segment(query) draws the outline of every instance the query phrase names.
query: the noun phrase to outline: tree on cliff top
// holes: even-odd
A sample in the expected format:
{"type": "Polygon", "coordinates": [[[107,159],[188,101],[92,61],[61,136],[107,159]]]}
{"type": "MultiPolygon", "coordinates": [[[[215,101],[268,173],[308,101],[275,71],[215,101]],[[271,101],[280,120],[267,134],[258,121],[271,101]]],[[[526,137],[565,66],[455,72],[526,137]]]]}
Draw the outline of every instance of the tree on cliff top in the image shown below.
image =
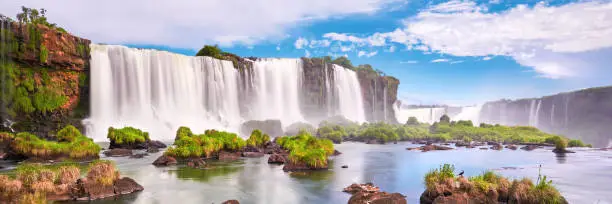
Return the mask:
{"type": "Polygon", "coordinates": [[[339,65],[345,67],[345,68],[354,69],[354,67],[352,63],[347,57],[343,56],[342,56],[333,60],[331,63],[339,65]]]}
{"type": "Polygon", "coordinates": [[[28,24],[30,23],[36,25],[41,24],[53,29],[55,29],[61,32],[66,33],[66,32],[63,28],[59,27],[54,23],[49,23],[46,17],[46,14],[47,10],[43,8],[39,9],[41,10],[26,7],[22,5],[22,12],[18,13],[16,17],[19,22],[23,24],[28,24]]]}
{"type": "Polygon", "coordinates": [[[219,45],[210,46],[212,45],[206,45],[198,51],[196,55],[197,56],[208,56],[219,59],[220,57],[221,59],[222,50],[217,46],[219,45]]]}

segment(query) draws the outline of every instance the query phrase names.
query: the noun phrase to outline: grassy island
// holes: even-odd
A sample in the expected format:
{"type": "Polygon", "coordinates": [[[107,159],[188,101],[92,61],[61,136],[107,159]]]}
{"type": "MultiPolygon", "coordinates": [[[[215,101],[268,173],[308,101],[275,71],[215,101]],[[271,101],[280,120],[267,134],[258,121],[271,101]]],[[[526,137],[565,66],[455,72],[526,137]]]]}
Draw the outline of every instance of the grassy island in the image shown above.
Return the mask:
{"type": "Polygon", "coordinates": [[[256,129],[255,131],[254,129],[250,136],[246,141],[246,143],[248,146],[255,147],[262,147],[268,142],[270,142],[270,136],[267,135],[262,133],[261,130],[256,129]]]}
{"type": "Polygon", "coordinates": [[[327,167],[327,157],[334,153],[334,149],[332,141],[326,139],[322,139],[314,137],[305,131],[301,131],[295,136],[290,136],[280,137],[276,139],[276,143],[280,145],[283,148],[290,151],[289,158],[292,162],[297,163],[303,163],[312,168],[318,168],[327,167]]]}
{"type": "MultiPolygon", "coordinates": [[[[80,131],[73,126],[69,125],[57,132],[57,137],[58,141],[50,141],[42,139],[35,135],[26,132],[22,132],[15,135],[12,141],[11,146],[16,153],[32,159],[47,160],[67,159],[78,160],[98,158],[98,154],[101,148],[93,142],[93,140],[81,134],[80,131]]],[[[6,138],[12,137],[10,133],[2,133],[1,135],[10,135],[6,138]]]]}
{"type": "Polygon", "coordinates": [[[174,146],[167,149],[165,155],[179,158],[200,157],[211,157],[216,153],[223,150],[228,151],[237,151],[242,149],[246,144],[246,142],[236,134],[222,131],[210,130],[206,130],[204,134],[193,134],[189,128],[185,127],[180,127],[177,131],[174,146]]]}
{"type": "Polygon", "coordinates": [[[138,129],[131,127],[125,127],[120,129],[112,128],[114,127],[109,127],[108,132],[107,138],[108,138],[113,142],[120,145],[123,144],[130,144],[143,143],[150,140],[148,132],[145,132],[139,129],[138,129]]]}
{"type": "Polygon", "coordinates": [[[495,173],[491,171],[487,171],[480,175],[474,176],[467,178],[454,175],[454,166],[449,164],[444,164],[438,169],[433,169],[425,175],[424,182],[426,186],[426,190],[421,197],[421,203],[431,203],[435,200],[448,202],[457,201],[468,199],[477,203],[495,203],[499,202],[506,203],[545,203],[550,204],[567,203],[558,190],[552,185],[552,181],[547,180],[546,176],[539,176],[538,181],[535,185],[532,180],[525,178],[518,180],[511,180],[495,173]]]}

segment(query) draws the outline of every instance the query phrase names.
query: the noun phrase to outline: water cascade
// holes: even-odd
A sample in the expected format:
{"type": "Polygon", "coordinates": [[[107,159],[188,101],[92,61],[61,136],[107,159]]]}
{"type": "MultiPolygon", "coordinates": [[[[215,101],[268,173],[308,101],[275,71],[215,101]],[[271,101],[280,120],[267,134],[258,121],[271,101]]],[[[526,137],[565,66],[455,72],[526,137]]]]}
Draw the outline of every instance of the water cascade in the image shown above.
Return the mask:
{"type": "MultiPolygon", "coordinates": [[[[303,103],[299,100],[303,97],[304,69],[301,59],[259,59],[252,62],[252,69],[239,70],[235,68],[232,62],[206,57],[193,57],[162,51],[128,48],[123,46],[91,44],[91,75],[96,77],[91,77],[91,116],[84,121],[88,135],[98,141],[106,140],[107,129],[111,126],[116,127],[132,126],[149,132],[152,139],[171,140],[174,136],[176,129],[181,126],[188,126],[195,132],[202,132],[207,129],[217,129],[238,132],[242,123],[249,120],[258,120],[279,119],[285,127],[295,122],[306,122],[310,121],[302,111],[303,103]]],[[[327,111],[328,116],[339,115],[353,121],[366,122],[361,86],[355,72],[340,66],[326,67],[325,84],[330,96],[322,110],[312,111],[327,111]],[[327,74],[328,69],[333,69],[333,77],[327,74]]]]}
{"type": "Polygon", "coordinates": [[[481,105],[475,105],[477,106],[462,107],[460,113],[450,118],[454,121],[465,120],[471,120],[473,124],[477,126],[478,125],[480,124],[480,119],[479,121],[480,114],[482,107],[481,105]]]}
{"type": "Polygon", "coordinates": [[[405,123],[407,121],[409,117],[415,117],[419,122],[423,122],[431,124],[440,120],[438,119],[445,114],[446,114],[446,109],[444,108],[413,108],[397,107],[397,104],[396,107],[395,111],[396,115],[396,119],[401,123],[405,123]]]}

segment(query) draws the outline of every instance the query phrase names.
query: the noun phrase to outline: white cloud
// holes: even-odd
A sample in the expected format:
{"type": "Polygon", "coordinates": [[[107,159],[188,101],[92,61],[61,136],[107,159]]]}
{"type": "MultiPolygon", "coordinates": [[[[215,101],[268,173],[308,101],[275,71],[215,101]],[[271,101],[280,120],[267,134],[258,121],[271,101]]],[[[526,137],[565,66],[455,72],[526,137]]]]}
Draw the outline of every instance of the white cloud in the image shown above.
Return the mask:
{"type": "Polygon", "coordinates": [[[308,58],[309,56],[310,58],[311,54],[308,50],[305,50],[305,55],[304,56],[308,58]]]}
{"type": "Polygon", "coordinates": [[[442,58],[440,59],[435,59],[430,62],[434,63],[447,62],[448,62],[451,60],[442,58]]]}
{"type": "Polygon", "coordinates": [[[488,56],[484,57],[483,56],[482,60],[487,61],[492,59],[492,57],[488,56]]]}
{"type": "Polygon", "coordinates": [[[371,52],[359,51],[358,53],[358,57],[362,57],[363,56],[367,58],[369,58],[376,55],[379,52],[375,51],[371,52]]]}
{"type": "Polygon", "coordinates": [[[446,13],[463,12],[467,12],[478,11],[483,9],[485,8],[479,7],[477,6],[475,2],[466,0],[452,0],[447,2],[438,4],[429,8],[430,9],[426,9],[427,12],[438,13],[446,13]]]}
{"type": "Polygon", "coordinates": [[[297,0],[293,1],[277,0],[244,1],[240,0],[190,0],[174,1],[152,0],[116,0],[96,1],[64,0],[60,3],[46,0],[22,0],[20,1],[0,1],[0,12],[8,16],[14,16],[20,9],[21,5],[36,8],[44,8],[48,10],[48,17],[50,21],[54,22],[75,34],[92,40],[96,42],[118,44],[149,44],[188,48],[199,48],[204,44],[211,44],[218,43],[222,45],[245,44],[250,45],[263,41],[284,38],[287,32],[298,25],[314,21],[356,14],[371,14],[383,9],[392,7],[399,3],[399,0],[340,0],[336,1],[320,0],[297,0]]]}
{"type": "Polygon", "coordinates": [[[392,46],[394,45],[390,46],[388,50],[386,51],[389,52],[395,52],[396,50],[396,46],[392,46]]]}
{"type": "Polygon", "coordinates": [[[332,44],[331,43],[329,40],[311,40],[310,43],[309,47],[311,48],[328,47],[332,44]]]}
{"type": "Polygon", "coordinates": [[[300,37],[295,41],[294,45],[296,49],[302,49],[306,47],[309,43],[307,39],[300,37]]]}
{"type": "Polygon", "coordinates": [[[400,61],[400,64],[417,64],[418,62],[419,61],[411,60],[409,61],[400,61]]]}
{"type": "Polygon", "coordinates": [[[281,50],[280,45],[279,43],[276,47],[276,50],[279,51],[281,50]]]}
{"type": "Polygon", "coordinates": [[[451,61],[450,64],[455,64],[462,63],[465,61],[459,60],[457,61],[451,61]]]}

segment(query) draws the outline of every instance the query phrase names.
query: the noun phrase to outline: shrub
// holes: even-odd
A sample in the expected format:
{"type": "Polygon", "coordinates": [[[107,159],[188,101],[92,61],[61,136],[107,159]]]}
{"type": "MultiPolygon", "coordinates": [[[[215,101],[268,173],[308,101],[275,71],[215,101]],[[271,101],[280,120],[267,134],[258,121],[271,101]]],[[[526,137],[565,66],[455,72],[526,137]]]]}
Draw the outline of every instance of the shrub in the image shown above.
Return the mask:
{"type": "Polygon", "coordinates": [[[196,56],[208,56],[219,59],[221,58],[221,54],[222,52],[220,48],[216,45],[213,46],[209,45],[205,45],[204,47],[199,50],[196,54],[196,56]]]}
{"type": "Polygon", "coordinates": [[[66,127],[57,132],[57,137],[58,141],[63,142],[71,142],[80,137],[84,137],[83,136],[79,130],[75,127],[71,125],[67,125],[66,127]]]}
{"type": "Polygon", "coordinates": [[[266,134],[264,134],[258,129],[254,130],[253,130],[249,138],[248,140],[247,138],[246,144],[253,147],[261,147],[265,144],[270,141],[270,137],[266,134]]]}
{"type": "Polygon", "coordinates": [[[115,165],[112,161],[104,160],[98,160],[91,163],[88,168],[87,179],[106,186],[112,185],[115,180],[119,179],[120,176],[119,171],[115,171],[115,165]]]}
{"type": "Polygon", "coordinates": [[[586,147],[589,145],[585,145],[581,140],[573,139],[569,141],[568,144],[569,147],[586,147]]]}
{"type": "MultiPolygon", "coordinates": [[[[48,141],[40,138],[35,135],[25,132],[23,132],[16,135],[12,146],[16,153],[29,157],[38,157],[44,159],[54,159],[64,157],[68,157],[72,159],[97,158],[101,148],[91,139],[86,137],[79,133],[78,136],[69,141],[48,141]]],[[[61,138],[68,138],[69,127],[61,133],[66,135],[61,138]]]]}
{"type": "Polygon", "coordinates": [[[412,116],[410,117],[409,117],[406,123],[406,125],[419,125],[419,122],[417,118],[412,116]]]}
{"type": "Polygon", "coordinates": [[[164,154],[170,156],[182,158],[195,157],[201,157],[203,156],[210,157],[214,154],[222,150],[235,151],[242,149],[246,144],[246,142],[236,134],[227,132],[212,130],[206,130],[204,134],[197,135],[193,134],[189,128],[185,127],[180,127],[177,131],[176,139],[173,147],[168,148],[164,154]]]}
{"type": "Polygon", "coordinates": [[[280,146],[290,151],[289,159],[295,163],[303,163],[310,167],[315,168],[319,168],[326,167],[328,162],[327,157],[333,154],[334,150],[333,144],[330,140],[326,139],[321,139],[314,137],[308,133],[304,131],[300,131],[296,136],[291,136],[279,137],[276,141],[280,146]]]}
{"type": "Polygon", "coordinates": [[[441,123],[450,123],[451,121],[449,116],[445,114],[442,116],[441,117],[439,121],[441,123]]]}
{"type": "Polygon", "coordinates": [[[107,138],[108,138],[113,142],[117,144],[131,144],[142,143],[150,140],[148,133],[138,129],[131,127],[125,127],[120,129],[116,129],[112,127],[109,127],[108,132],[107,138]]]}

